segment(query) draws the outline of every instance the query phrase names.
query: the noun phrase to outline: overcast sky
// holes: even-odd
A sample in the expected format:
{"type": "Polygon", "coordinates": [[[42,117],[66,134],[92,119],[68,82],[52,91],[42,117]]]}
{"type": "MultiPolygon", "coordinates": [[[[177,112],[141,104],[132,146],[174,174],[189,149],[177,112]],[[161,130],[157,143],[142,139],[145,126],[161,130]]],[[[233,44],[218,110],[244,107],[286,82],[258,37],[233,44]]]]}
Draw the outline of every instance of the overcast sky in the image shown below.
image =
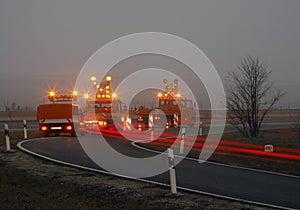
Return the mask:
{"type": "Polygon", "coordinates": [[[119,37],[133,33],[150,31],[170,33],[181,37],[190,41],[201,49],[213,63],[222,78],[230,71],[234,70],[244,56],[249,55],[260,56],[272,71],[272,78],[278,87],[284,89],[287,93],[285,100],[281,103],[300,106],[300,99],[299,95],[300,85],[299,81],[300,75],[300,0],[220,0],[192,1],[158,0],[144,1],[138,0],[106,1],[50,0],[1,0],[0,5],[0,105],[3,109],[3,104],[15,102],[21,105],[35,106],[43,101],[49,87],[67,91],[72,88],[77,76],[86,60],[98,49],[105,44],[119,37]]]}

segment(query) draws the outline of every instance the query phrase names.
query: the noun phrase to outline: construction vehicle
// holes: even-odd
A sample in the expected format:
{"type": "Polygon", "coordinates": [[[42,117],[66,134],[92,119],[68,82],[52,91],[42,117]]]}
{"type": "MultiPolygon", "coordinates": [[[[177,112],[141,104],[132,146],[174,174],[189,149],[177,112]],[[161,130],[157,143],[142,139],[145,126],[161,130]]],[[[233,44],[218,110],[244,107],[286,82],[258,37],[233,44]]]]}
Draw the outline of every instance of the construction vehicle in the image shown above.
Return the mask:
{"type": "MultiPolygon", "coordinates": [[[[194,108],[192,100],[188,99],[182,97],[178,90],[178,81],[176,78],[172,86],[169,85],[167,80],[165,79],[163,80],[165,87],[165,91],[157,93],[158,103],[158,107],[153,109],[141,108],[136,110],[137,118],[140,124],[138,126],[139,128],[147,126],[149,127],[149,115],[152,110],[158,109],[163,111],[166,118],[166,128],[173,127],[184,126],[182,125],[189,126],[193,125],[200,122],[194,121],[195,117],[199,115],[197,111],[194,108]]],[[[153,118],[154,122],[151,123],[156,124],[161,122],[161,118],[158,114],[153,118]],[[157,123],[155,123],[155,120],[157,120],[157,123]]]]}
{"type": "MultiPolygon", "coordinates": [[[[98,84],[95,76],[90,77],[94,87],[94,96],[90,99],[89,95],[85,95],[86,103],[83,120],[85,126],[98,125],[98,127],[103,127],[114,126],[117,124],[123,124],[128,117],[130,117],[132,125],[140,130],[145,127],[149,127],[149,115],[152,110],[158,109],[163,111],[166,119],[166,128],[173,126],[175,127],[194,124],[199,122],[192,121],[198,114],[196,110],[194,109],[192,100],[184,98],[181,96],[178,90],[178,80],[175,79],[173,86],[169,85],[167,80],[165,78],[163,81],[165,85],[165,91],[157,93],[158,103],[158,107],[152,109],[142,108],[138,109],[133,113],[129,112],[129,116],[124,115],[126,110],[122,108],[122,103],[117,99],[117,95],[111,88],[110,84],[112,77],[108,75],[105,79],[98,84]],[[113,120],[111,115],[114,113],[120,114],[113,120]]],[[[161,123],[164,117],[160,117],[156,112],[154,119],[154,124],[162,126],[161,123]]]]}
{"type": "Polygon", "coordinates": [[[67,133],[72,135],[70,136],[76,136],[74,125],[78,123],[79,125],[80,117],[80,110],[78,105],[72,104],[72,99],[75,99],[77,96],[77,91],[74,91],[72,94],[58,95],[53,91],[50,91],[48,98],[50,103],[46,104],[42,104],[37,107],[37,120],[39,123],[39,130],[42,132],[43,136],[48,136],[53,135],[57,136],[62,133],[67,133]]]}
{"type": "Polygon", "coordinates": [[[105,128],[113,125],[112,113],[113,113],[121,109],[120,102],[116,98],[116,93],[112,91],[110,84],[112,77],[108,75],[105,79],[105,81],[101,81],[98,85],[95,76],[91,76],[91,80],[94,86],[94,95],[91,99],[90,96],[86,94],[85,97],[86,104],[84,109],[83,120],[85,126],[88,127],[95,125],[102,128],[105,128]]]}

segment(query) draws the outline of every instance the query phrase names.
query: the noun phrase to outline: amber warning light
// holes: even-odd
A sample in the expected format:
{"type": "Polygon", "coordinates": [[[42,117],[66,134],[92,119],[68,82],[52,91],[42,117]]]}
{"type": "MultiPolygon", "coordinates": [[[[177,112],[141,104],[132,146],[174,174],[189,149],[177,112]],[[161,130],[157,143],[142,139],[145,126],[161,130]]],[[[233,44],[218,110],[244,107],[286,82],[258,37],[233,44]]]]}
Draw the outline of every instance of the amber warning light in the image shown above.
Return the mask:
{"type": "Polygon", "coordinates": [[[53,102],[54,104],[54,102],[65,101],[70,101],[74,99],[74,101],[77,97],[78,93],[79,92],[75,90],[71,93],[73,94],[57,94],[53,91],[50,91],[48,97],[49,101],[53,102]]]}

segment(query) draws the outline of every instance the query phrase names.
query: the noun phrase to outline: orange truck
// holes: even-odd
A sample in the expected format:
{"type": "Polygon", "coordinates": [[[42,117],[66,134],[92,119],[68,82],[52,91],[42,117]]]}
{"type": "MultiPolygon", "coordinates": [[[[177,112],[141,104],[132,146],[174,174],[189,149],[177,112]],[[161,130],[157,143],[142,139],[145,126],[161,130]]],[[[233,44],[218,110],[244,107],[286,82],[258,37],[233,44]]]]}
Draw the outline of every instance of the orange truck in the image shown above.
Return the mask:
{"type": "Polygon", "coordinates": [[[74,126],[77,122],[79,124],[80,119],[79,106],[71,103],[57,103],[61,101],[67,102],[65,101],[70,101],[75,95],[68,95],[54,96],[54,92],[50,92],[49,99],[52,103],[46,104],[42,104],[37,107],[37,120],[39,123],[39,130],[42,132],[43,136],[48,136],[53,135],[57,136],[62,133],[68,133],[72,136],[77,136],[75,131],[74,126]]]}
{"type": "Polygon", "coordinates": [[[116,93],[112,91],[110,84],[112,77],[108,74],[103,82],[102,80],[99,84],[97,84],[95,75],[90,78],[94,85],[94,95],[90,100],[89,95],[85,95],[86,101],[83,116],[83,120],[84,126],[89,127],[95,125],[99,127],[107,127],[113,125],[112,114],[120,110],[120,102],[116,98],[116,93]]]}
{"type": "MultiPolygon", "coordinates": [[[[198,120],[195,120],[198,115],[198,111],[194,109],[194,106],[192,100],[184,98],[181,95],[178,91],[178,80],[175,79],[173,86],[169,85],[167,80],[165,78],[163,81],[165,85],[165,91],[157,93],[158,103],[158,107],[155,108],[163,111],[166,117],[167,122],[166,123],[166,128],[172,127],[187,126],[191,126],[199,123],[198,120]]],[[[139,127],[144,127],[143,125],[149,124],[148,120],[149,115],[153,109],[141,108],[143,109],[137,109],[135,113],[138,117],[137,116],[139,127]]],[[[160,122],[160,117],[156,115],[156,117],[160,122]]],[[[160,123],[158,122],[152,122],[155,124],[160,123]]],[[[155,118],[153,120],[155,121],[155,118]]]]}

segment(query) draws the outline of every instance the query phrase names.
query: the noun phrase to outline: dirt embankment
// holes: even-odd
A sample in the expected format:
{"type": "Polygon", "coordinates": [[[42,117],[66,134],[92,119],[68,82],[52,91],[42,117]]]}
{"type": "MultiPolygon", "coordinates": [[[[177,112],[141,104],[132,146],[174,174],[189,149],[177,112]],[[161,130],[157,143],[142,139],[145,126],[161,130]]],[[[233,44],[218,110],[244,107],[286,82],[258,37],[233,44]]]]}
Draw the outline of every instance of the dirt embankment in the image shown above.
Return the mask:
{"type": "MultiPolygon", "coordinates": [[[[152,184],[123,179],[112,176],[86,171],[59,165],[31,156],[20,151],[16,148],[16,144],[19,140],[12,140],[12,148],[17,151],[14,153],[4,153],[4,143],[0,143],[0,198],[1,208],[6,209],[266,209],[257,206],[200,195],[184,192],[184,195],[180,197],[165,197],[171,191],[167,188],[157,186],[152,184]]],[[[15,134],[11,135],[16,137],[19,135],[15,134]]]]}

